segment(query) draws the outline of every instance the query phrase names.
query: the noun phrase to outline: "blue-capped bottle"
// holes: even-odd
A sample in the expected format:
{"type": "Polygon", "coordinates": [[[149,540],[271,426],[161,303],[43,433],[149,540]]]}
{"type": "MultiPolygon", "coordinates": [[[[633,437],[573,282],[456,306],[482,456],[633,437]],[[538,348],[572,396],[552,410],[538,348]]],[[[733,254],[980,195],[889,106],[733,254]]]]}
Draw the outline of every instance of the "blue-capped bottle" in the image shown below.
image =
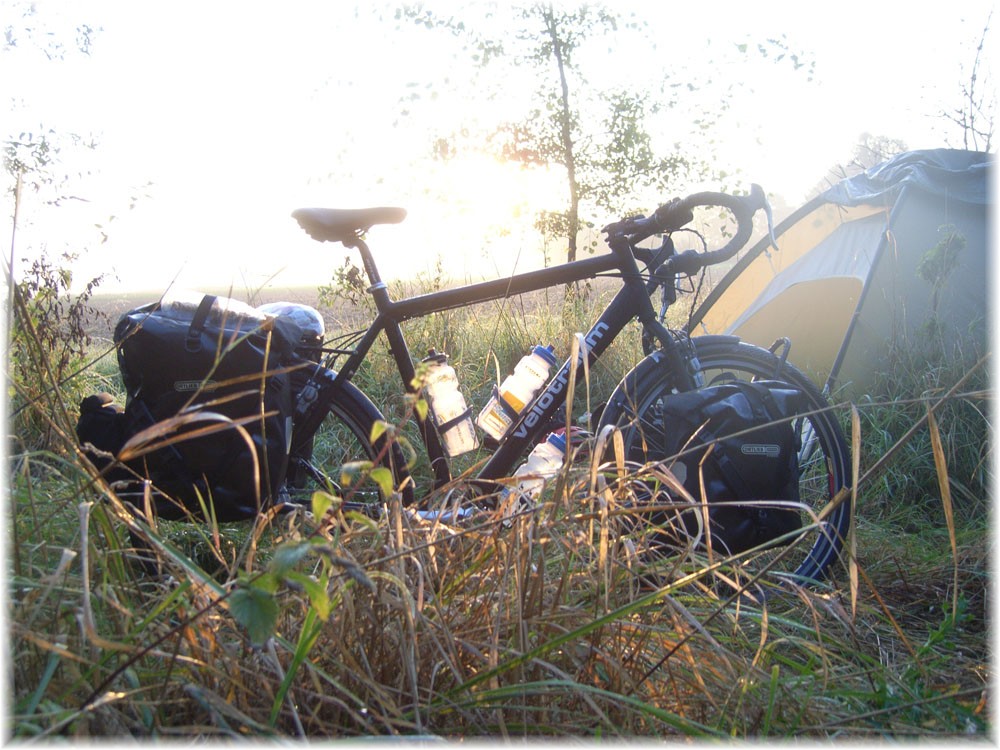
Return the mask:
{"type": "Polygon", "coordinates": [[[513,371],[494,392],[492,397],[477,418],[477,423],[482,430],[498,441],[505,435],[513,422],[547,382],[551,366],[556,363],[553,347],[536,345],[530,353],[522,358],[513,371]]]}
{"type": "Polygon", "coordinates": [[[514,473],[514,477],[519,482],[503,492],[500,503],[504,516],[511,516],[531,508],[541,493],[546,483],[556,476],[562,467],[566,457],[566,436],[560,433],[550,433],[545,440],[535,446],[525,461],[514,473]]]}

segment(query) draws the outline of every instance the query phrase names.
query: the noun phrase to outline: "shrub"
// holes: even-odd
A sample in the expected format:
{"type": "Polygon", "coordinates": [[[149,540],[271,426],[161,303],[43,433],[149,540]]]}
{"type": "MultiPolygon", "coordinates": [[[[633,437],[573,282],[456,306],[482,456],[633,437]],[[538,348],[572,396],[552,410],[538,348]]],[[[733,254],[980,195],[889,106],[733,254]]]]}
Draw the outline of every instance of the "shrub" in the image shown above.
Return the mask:
{"type": "Polygon", "coordinates": [[[70,266],[77,256],[66,253],[57,262],[44,254],[30,262],[22,279],[16,281],[11,288],[13,314],[10,328],[8,358],[8,395],[15,434],[25,450],[50,448],[53,424],[42,418],[43,414],[59,415],[67,403],[74,403],[85,386],[81,379],[73,379],[83,367],[92,341],[89,332],[96,321],[103,320],[103,314],[89,303],[103,276],[91,279],[80,293],[71,292],[73,275],[70,266]]]}

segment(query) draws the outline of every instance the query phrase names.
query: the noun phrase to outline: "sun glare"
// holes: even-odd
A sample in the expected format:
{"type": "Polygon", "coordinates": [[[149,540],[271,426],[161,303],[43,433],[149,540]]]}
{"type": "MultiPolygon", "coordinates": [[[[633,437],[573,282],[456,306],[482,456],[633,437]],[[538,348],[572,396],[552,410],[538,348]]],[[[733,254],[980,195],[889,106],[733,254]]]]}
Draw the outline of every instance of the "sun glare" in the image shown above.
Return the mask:
{"type": "Polygon", "coordinates": [[[426,193],[416,205],[408,206],[407,230],[416,236],[432,238],[436,246],[421,254],[426,265],[433,265],[440,255],[449,275],[476,280],[541,267],[544,263],[542,238],[534,228],[535,217],[541,211],[562,209],[564,188],[557,170],[536,167],[526,168],[514,163],[500,161],[487,154],[469,154],[438,164],[433,179],[434,189],[426,193]]]}

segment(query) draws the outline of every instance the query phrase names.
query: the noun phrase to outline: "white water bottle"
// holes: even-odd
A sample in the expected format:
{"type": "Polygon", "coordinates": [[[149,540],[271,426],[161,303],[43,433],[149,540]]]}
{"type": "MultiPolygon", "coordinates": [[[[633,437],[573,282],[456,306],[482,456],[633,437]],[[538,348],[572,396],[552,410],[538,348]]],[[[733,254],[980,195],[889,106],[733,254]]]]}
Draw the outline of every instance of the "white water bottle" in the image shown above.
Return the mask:
{"type": "Polygon", "coordinates": [[[471,416],[472,412],[459,389],[457,376],[454,368],[447,364],[447,354],[437,353],[432,349],[424,360],[429,366],[425,382],[425,391],[433,413],[433,417],[448,456],[453,457],[475,449],[479,444],[471,416]]]}
{"type": "Polygon", "coordinates": [[[553,347],[537,345],[518,363],[514,370],[494,392],[493,396],[478,416],[477,423],[484,431],[498,441],[503,437],[513,422],[542,386],[547,382],[550,368],[556,362],[553,347]]]}
{"type": "Polygon", "coordinates": [[[504,491],[501,501],[505,516],[513,515],[528,509],[541,493],[546,482],[556,475],[562,466],[566,456],[566,438],[564,434],[550,433],[545,440],[535,446],[525,461],[514,473],[514,478],[519,479],[516,485],[504,491]]]}

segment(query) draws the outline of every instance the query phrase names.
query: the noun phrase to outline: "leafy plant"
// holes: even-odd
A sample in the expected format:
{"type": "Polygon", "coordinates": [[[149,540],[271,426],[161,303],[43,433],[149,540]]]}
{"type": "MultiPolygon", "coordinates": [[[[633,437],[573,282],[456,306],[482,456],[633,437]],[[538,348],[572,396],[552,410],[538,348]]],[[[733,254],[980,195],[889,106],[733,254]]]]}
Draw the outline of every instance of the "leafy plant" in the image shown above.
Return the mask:
{"type": "Polygon", "coordinates": [[[925,332],[936,341],[943,335],[942,324],[938,317],[939,313],[941,291],[950,276],[959,263],[961,254],[967,243],[965,236],[952,225],[944,225],[938,228],[939,240],[937,244],[925,252],[918,264],[916,270],[918,276],[931,285],[931,292],[928,319],[924,324],[925,332]]]}
{"type": "Polygon", "coordinates": [[[8,337],[7,363],[8,385],[7,399],[12,406],[11,415],[19,429],[17,433],[25,444],[38,448],[48,446],[52,425],[38,419],[38,411],[26,408],[37,400],[54,404],[61,403],[60,389],[70,387],[69,395],[79,394],[79,383],[72,382],[72,378],[83,366],[92,341],[90,331],[105,318],[90,302],[104,275],[90,280],[81,292],[73,293],[71,264],[77,256],[65,252],[57,263],[44,254],[29,261],[22,278],[14,279],[7,273],[12,314],[8,337]]]}
{"type": "Polygon", "coordinates": [[[350,256],[345,256],[342,266],[335,270],[333,278],[329,284],[321,285],[318,290],[319,296],[318,300],[321,305],[332,307],[337,306],[338,302],[342,301],[354,307],[358,307],[370,312],[374,312],[374,304],[371,296],[366,290],[368,285],[365,281],[362,270],[352,262],[350,256]]]}

